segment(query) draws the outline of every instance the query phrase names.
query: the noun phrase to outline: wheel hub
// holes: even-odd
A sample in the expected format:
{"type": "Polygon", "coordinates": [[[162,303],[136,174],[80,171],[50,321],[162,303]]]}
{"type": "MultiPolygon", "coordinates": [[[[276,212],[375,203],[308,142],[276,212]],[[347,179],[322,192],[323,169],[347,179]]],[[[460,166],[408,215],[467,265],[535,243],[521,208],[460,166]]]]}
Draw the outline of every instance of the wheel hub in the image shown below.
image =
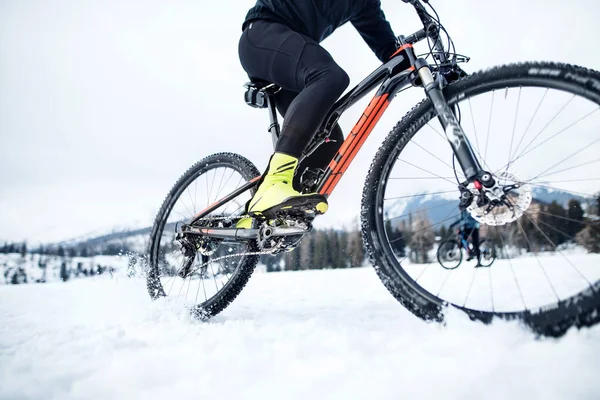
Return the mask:
{"type": "Polygon", "coordinates": [[[530,206],[532,201],[531,186],[518,180],[513,173],[503,172],[495,176],[497,183],[494,187],[477,190],[473,188],[471,191],[477,200],[471,203],[467,208],[474,219],[483,224],[494,226],[504,225],[515,221],[521,217],[530,206]]]}

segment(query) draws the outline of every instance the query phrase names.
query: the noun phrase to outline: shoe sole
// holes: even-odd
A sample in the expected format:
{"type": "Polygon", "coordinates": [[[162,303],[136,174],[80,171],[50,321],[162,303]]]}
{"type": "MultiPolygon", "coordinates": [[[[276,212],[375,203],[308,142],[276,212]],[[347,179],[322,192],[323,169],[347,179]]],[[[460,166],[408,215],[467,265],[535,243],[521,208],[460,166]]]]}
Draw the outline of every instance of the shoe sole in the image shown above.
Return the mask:
{"type": "Polygon", "coordinates": [[[290,198],[279,204],[264,210],[255,212],[251,211],[248,214],[253,217],[261,220],[270,219],[276,219],[284,217],[297,217],[304,218],[309,217],[314,218],[315,216],[324,214],[328,208],[328,204],[322,195],[315,194],[313,195],[300,196],[290,198]]]}

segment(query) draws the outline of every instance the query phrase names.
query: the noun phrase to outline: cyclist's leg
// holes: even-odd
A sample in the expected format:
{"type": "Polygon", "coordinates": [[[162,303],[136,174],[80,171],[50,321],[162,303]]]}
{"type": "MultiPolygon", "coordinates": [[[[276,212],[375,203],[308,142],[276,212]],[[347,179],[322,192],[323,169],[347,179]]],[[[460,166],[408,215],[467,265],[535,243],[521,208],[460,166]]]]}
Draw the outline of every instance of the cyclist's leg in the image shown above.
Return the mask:
{"type": "Polygon", "coordinates": [[[462,238],[463,246],[467,252],[467,261],[469,261],[473,258],[473,254],[469,245],[469,241],[472,237],[472,231],[474,231],[470,228],[465,227],[461,228],[461,236],[462,238]]]}
{"type": "Polygon", "coordinates": [[[337,65],[329,53],[315,41],[304,35],[293,31],[284,25],[275,22],[258,20],[254,22],[247,28],[242,36],[239,49],[242,65],[251,77],[260,78],[274,83],[286,90],[299,93],[288,105],[280,139],[275,150],[297,158],[316,132],[330,108],[348,86],[349,78],[343,69],[337,65]]]}
{"type": "MultiPolygon", "coordinates": [[[[344,139],[343,132],[337,123],[333,128],[329,137],[330,141],[321,145],[317,150],[299,164],[294,180],[294,186],[298,191],[301,185],[299,185],[302,174],[307,168],[319,168],[324,170],[341,146],[344,139]]],[[[287,110],[292,102],[296,97],[298,93],[286,90],[280,90],[276,95],[276,102],[277,108],[281,115],[285,118],[287,110]]]]}
{"type": "Polygon", "coordinates": [[[268,80],[287,90],[298,93],[287,109],[281,135],[269,164],[256,193],[249,206],[249,212],[254,215],[266,215],[274,211],[285,209],[289,210],[306,206],[314,207],[319,214],[327,210],[327,200],[321,195],[302,196],[293,189],[293,179],[300,155],[317,130],[328,111],[350,82],[347,74],[337,65],[328,52],[311,39],[292,30],[281,24],[259,20],[247,28],[240,41],[240,59],[249,76],[268,80]]]}
{"type": "Polygon", "coordinates": [[[480,247],[479,229],[477,228],[473,228],[472,231],[472,239],[471,239],[473,247],[473,251],[474,255],[477,259],[479,265],[480,259],[480,250],[479,245],[480,247]]]}

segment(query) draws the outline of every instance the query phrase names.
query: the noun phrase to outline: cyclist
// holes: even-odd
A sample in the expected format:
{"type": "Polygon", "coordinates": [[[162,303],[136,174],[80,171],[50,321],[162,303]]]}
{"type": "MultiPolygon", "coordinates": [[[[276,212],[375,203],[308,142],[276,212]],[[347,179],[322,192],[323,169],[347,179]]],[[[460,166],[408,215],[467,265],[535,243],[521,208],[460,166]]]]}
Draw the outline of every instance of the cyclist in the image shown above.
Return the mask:
{"type": "MultiPolygon", "coordinates": [[[[274,83],[282,88],[275,96],[277,108],[284,118],[280,137],[255,195],[248,204],[248,213],[254,216],[267,215],[272,211],[310,208],[318,214],[326,213],[328,206],[326,198],[318,194],[300,194],[296,189],[302,171],[308,167],[325,168],[340,147],[344,137],[337,123],[330,136],[331,141],[325,143],[298,167],[299,157],[314,135],[331,107],[349,85],[349,77],[319,43],[346,22],[351,22],[382,63],[387,61],[397,49],[397,40],[381,9],[379,0],[258,0],[255,6],[249,10],[242,28],[243,32],[239,44],[239,55],[242,66],[251,79],[260,79],[274,83]]],[[[252,220],[248,218],[240,221],[237,227],[248,227],[252,220]]]]}
{"type": "Polygon", "coordinates": [[[481,258],[479,244],[479,229],[480,225],[467,210],[462,210],[459,219],[450,225],[450,230],[455,226],[460,225],[460,232],[462,240],[467,241],[470,236],[473,249],[470,251],[467,245],[468,253],[467,261],[471,261],[475,256],[477,260],[476,268],[481,266],[480,262],[481,258]]]}

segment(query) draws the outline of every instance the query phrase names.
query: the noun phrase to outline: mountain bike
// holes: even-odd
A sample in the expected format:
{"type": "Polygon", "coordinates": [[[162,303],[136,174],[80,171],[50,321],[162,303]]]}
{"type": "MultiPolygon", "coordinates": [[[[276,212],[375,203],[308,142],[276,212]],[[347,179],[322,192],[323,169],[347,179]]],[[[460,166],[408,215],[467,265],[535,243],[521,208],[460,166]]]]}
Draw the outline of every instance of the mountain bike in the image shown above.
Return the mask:
{"type": "MultiPolygon", "coordinates": [[[[445,241],[440,244],[437,250],[436,255],[439,264],[445,269],[450,270],[457,268],[461,265],[463,258],[463,249],[468,255],[467,261],[475,257],[472,243],[470,243],[470,237],[466,235],[464,230],[457,230],[456,236],[445,241]]],[[[497,253],[492,243],[481,237],[479,244],[480,257],[479,264],[480,267],[490,267],[496,259],[497,253]]]]}
{"type": "MultiPolygon", "coordinates": [[[[598,189],[598,146],[600,130],[600,73],[577,66],[547,62],[531,62],[499,66],[469,75],[458,66],[470,58],[456,53],[452,40],[429,1],[402,0],[414,7],[424,29],[398,38],[399,46],[394,55],[336,102],[304,153],[303,159],[328,140],[330,130],[344,112],[377,87],[376,93],[326,169],[301,170],[301,192],[330,196],[371,132],[396,95],[408,88],[422,88],[425,98],[402,118],[380,146],[367,173],[360,212],[362,237],[370,261],[387,290],[409,311],[427,321],[443,321],[447,307],[463,310],[473,319],[488,323],[495,318],[518,319],[539,334],[559,336],[571,327],[591,326],[600,320],[600,255],[587,250],[594,239],[594,194],[598,189]],[[440,270],[430,267],[433,262],[428,255],[435,230],[454,218],[466,208],[509,256],[490,268],[440,270]],[[407,245],[423,252],[417,263],[394,253],[390,231],[404,229],[407,245]],[[428,44],[427,52],[418,56],[413,46],[422,41],[428,44]]],[[[255,192],[260,173],[251,161],[238,154],[220,153],[206,157],[187,170],[170,191],[156,217],[149,244],[147,286],[152,299],[167,296],[189,308],[195,317],[205,320],[224,310],[243,289],[261,257],[293,250],[312,229],[314,214],[281,215],[269,220],[253,219],[251,228],[236,229],[236,222],[247,216],[245,204],[255,192]]],[[[269,131],[275,144],[280,131],[273,93],[280,89],[270,82],[254,81],[246,85],[245,100],[251,107],[268,109],[270,120],[269,131]]]]}

